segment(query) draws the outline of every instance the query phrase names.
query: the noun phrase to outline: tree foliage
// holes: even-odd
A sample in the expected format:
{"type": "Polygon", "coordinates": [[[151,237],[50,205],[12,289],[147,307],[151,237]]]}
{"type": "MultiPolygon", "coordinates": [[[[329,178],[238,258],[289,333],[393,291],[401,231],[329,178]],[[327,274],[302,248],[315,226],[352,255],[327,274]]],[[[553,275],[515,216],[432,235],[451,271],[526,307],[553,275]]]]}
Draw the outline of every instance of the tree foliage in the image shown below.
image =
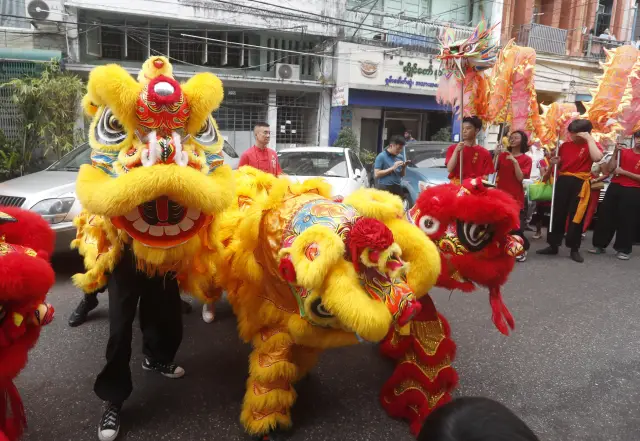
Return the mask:
{"type": "Polygon", "coordinates": [[[452,139],[451,128],[449,127],[444,127],[440,129],[432,136],[431,140],[433,141],[437,141],[450,142],[452,139]]]}
{"type": "Polygon", "coordinates": [[[355,134],[351,128],[346,127],[341,129],[335,142],[334,141],[334,146],[337,147],[349,148],[353,150],[357,153],[359,153],[360,148],[358,140],[355,134]]]}
{"type": "Polygon", "coordinates": [[[20,110],[20,124],[23,128],[23,136],[19,148],[18,156],[21,162],[20,169],[21,174],[32,165],[34,151],[41,147],[45,156],[52,152],[57,160],[73,149],[83,135],[81,130],[77,129],[75,125],[80,107],[80,103],[85,87],[83,81],[75,75],[62,71],[59,60],[53,60],[45,66],[40,75],[14,79],[0,86],[11,88],[13,100],[20,110]]]}

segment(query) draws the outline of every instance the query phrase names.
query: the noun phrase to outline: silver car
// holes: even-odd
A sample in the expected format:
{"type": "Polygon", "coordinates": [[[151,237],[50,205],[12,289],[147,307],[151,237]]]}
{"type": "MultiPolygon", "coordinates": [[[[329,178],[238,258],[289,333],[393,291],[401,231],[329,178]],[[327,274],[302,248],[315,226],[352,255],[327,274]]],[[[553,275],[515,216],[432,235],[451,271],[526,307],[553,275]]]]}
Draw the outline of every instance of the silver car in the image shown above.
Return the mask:
{"type": "MultiPolygon", "coordinates": [[[[75,237],[76,231],[72,222],[75,216],[82,210],[75,193],[75,188],[78,171],[81,165],[91,163],[90,155],[92,150],[87,142],[76,148],[46,169],[42,171],[0,183],[0,206],[16,206],[37,212],[47,220],[56,234],[55,254],[70,250],[70,243],[75,237]]],[[[239,161],[239,157],[231,145],[225,140],[223,151],[225,163],[236,169],[239,161]]]]}

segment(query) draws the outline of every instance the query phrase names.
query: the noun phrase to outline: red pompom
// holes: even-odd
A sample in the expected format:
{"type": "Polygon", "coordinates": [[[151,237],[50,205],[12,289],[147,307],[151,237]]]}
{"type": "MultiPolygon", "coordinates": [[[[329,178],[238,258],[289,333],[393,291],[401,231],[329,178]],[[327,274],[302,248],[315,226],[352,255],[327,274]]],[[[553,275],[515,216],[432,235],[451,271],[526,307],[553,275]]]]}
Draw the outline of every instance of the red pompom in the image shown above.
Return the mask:
{"type": "Polygon", "coordinates": [[[294,266],[289,255],[288,255],[281,258],[279,265],[279,270],[280,274],[283,278],[283,279],[292,284],[296,282],[296,271],[294,266]]]}
{"type": "Polygon", "coordinates": [[[382,251],[390,247],[394,242],[393,233],[385,224],[378,220],[371,218],[361,218],[356,221],[351,230],[348,237],[348,248],[351,254],[352,261],[356,269],[359,270],[359,255],[365,248],[369,248],[373,250],[382,251]]]}

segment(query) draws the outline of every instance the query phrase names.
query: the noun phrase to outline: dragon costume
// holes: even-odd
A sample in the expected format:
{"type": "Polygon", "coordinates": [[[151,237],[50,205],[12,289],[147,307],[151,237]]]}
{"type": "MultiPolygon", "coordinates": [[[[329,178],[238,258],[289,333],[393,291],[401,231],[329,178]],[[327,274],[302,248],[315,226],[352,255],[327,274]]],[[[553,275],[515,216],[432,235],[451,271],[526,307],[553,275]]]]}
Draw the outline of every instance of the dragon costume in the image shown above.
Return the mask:
{"type": "Polygon", "coordinates": [[[90,129],[91,164],[80,167],[76,190],[84,211],[75,221],[78,228],[77,238],[72,244],[83,255],[87,273],[74,275],[74,282],[87,293],[95,292],[105,287],[108,275],[122,257],[125,247],[130,247],[135,257],[138,268],[152,276],[175,272],[183,290],[201,297],[208,296],[214,269],[216,218],[232,202],[233,182],[230,168],[224,164],[221,151],[224,141],[211,114],[222,103],[223,89],[220,80],[211,73],[198,73],[181,86],[173,77],[171,65],[165,57],[153,57],[145,62],[137,81],[119,65],[99,66],[91,72],[83,105],[87,114],[93,118],[90,129]]]}
{"type": "Polygon", "coordinates": [[[330,186],[318,178],[294,185],[287,178],[277,178],[245,166],[236,173],[237,197],[232,208],[223,214],[220,224],[220,237],[224,247],[219,282],[226,291],[237,318],[240,337],[254,346],[249,363],[249,375],[241,416],[242,423],[250,434],[270,439],[273,432],[291,426],[291,409],[296,399],[295,385],[315,364],[320,353],[326,349],[356,344],[361,340],[378,343],[391,329],[406,327],[412,318],[421,311],[422,304],[419,300],[436,282],[440,269],[438,251],[430,239],[400,216],[402,205],[400,199],[378,190],[360,190],[341,202],[330,198],[330,186]]]}
{"type": "MultiPolygon", "coordinates": [[[[485,187],[480,180],[465,180],[462,186],[446,184],[425,189],[407,215],[409,220],[436,244],[441,257],[442,268],[436,286],[451,290],[458,289],[464,292],[474,291],[477,285],[489,288],[493,323],[505,336],[515,325],[512,315],[502,301],[501,286],[505,283],[515,264],[515,257],[524,251],[521,238],[509,234],[519,223],[519,206],[509,195],[499,190],[485,187]]],[[[396,369],[381,391],[381,404],[392,417],[408,419],[413,434],[418,434],[424,420],[433,409],[450,401],[452,392],[459,380],[453,365],[456,349],[448,322],[437,310],[429,294],[420,297],[421,309],[407,327],[393,327],[381,345],[381,353],[398,361],[396,369]]],[[[353,205],[366,213],[367,202],[360,197],[353,205]]]]}
{"type": "Polygon", "coordinates": [[[19,439],[26,424],[25,414],[19,394],[12,381],[26,365],[28,352],[37,342],[42,327],[53,320],[54,308],[44,302],[49,289],[53,286],[55,276],[48,259],[54,248],[55,236],[48,223],[37,214],[13,207],[0,207],[0,441],[15,441],[19,439]]]}

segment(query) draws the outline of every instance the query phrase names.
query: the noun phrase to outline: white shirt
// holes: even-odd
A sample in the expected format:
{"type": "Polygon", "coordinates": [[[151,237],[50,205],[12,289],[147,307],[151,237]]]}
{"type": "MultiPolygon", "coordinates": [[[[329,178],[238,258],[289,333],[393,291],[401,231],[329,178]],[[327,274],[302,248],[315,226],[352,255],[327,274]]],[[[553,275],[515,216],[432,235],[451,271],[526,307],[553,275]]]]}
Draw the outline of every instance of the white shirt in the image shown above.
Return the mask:
{"type": "Polygon", "coordinates": [[[530,178],[533,182],[534,181],[541,178],[540,168],[538,166],[539,162],[544,158],[544,153],[542,149],[535,146],[531,146],[530,150],[525,154],[532,159],[533,166],[532,166],[530,178]]]}

